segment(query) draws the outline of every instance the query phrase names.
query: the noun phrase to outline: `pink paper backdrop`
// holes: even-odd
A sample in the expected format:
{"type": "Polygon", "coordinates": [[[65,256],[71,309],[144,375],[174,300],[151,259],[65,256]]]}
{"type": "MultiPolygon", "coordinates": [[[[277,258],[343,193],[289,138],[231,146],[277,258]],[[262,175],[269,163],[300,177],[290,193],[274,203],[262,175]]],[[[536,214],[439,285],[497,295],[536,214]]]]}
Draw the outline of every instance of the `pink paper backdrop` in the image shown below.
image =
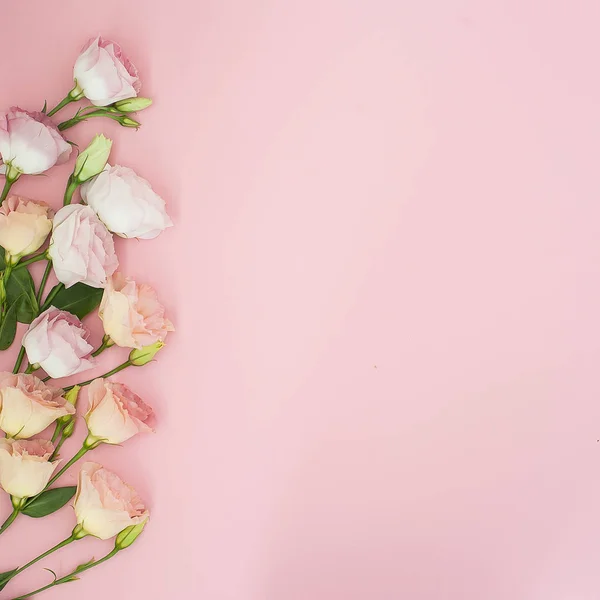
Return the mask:
{"type": "MultiPolygon", "coordinates": [[[[119,244],[124,271],[157,286],[178,328],[154,368],[122,373],[122,378],[157,407],[158,433],[95,452],[98,459],[118,471],[142,492],[154,511],[151,524],[132,550],[75,582],[45,594],[47,600],[203,598],[210,600],[596,600],[600,595],[600,355],[600,225],[598,35],[598,0],[199,0],[104,0],[100,3],[27,1],[2,3],[0,27],[3,63],[0,102],[34,109],[59,100],[69,88],[72,62],[85,39],[99,32],[120,41],[142,73],[144,93],[156,99],[137,134],[100,120],[72,131],[72,139],[83,145],[100,129],[115,138],[115,159],[140,171],[167,200],[177,226],[153,242],[119,244]]],[[[0,570],[19,564],[69,534],[74,518],[69,508],[39,523],[24,518],[0,539],[0,570]]],[[[43,566],[63,573],[111,546],[85,539],[13,582],[0,597],[11,597],[50,579],[43,566]]],[[[18,192],[59,204],[70,165],[17,183],[18,192]]],[[[117,350],[103,356],[103,368],[118,362],[117,350]]]]}

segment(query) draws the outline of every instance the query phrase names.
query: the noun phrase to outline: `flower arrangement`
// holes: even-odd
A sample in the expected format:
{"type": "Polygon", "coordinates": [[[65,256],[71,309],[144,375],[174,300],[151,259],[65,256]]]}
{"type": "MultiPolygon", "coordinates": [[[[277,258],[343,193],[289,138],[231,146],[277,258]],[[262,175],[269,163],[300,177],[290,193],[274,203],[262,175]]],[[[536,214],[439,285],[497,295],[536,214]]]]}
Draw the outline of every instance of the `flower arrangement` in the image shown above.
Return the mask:
{"type": "Polygon", "coordinates": [[[115,556],[134,542],[148,521],[149,513],[138,493],[115,474],[96,462],[78,462],[101,444],[122,444],[139,433],[151,432],[153,409],[126,385],[109,378],[128,367],[142,367],[152,361],[173,328],[153,288],[121,274],[112,236],[150,240],[172,225],[162,198],[152,190],[151,184],[127,167],[109,164],[112,141],[99,133],[77,157],[66,185],[62,206],[56,212],[47,203],[13,194],[12,188],[23,176],[40,174],[72,158],[74,145],[65,138],[65,131],[81,122],[97,118],[109,118],[128,128],[141,126],[131,115],[150,106],[152,100],[138,96],[141,87],[137,71],[116,43],[99,37],[88,42],[74,64],[74,87],[53,109],[33,112],[14,107],[0,115],[0,170],[5,180],[0,199],[0,350],[8,349],[16,338],[18,321],[28,325],[12,372],[0,372],[0,428],[6,436],[0,439],[0,486],[11,498],[12,510],[0,527],[0,536],[21,517],[40,518],[55,512],[74,499],[75,525],[70,534],[43,554],[0,575],[0,590],[38,561],[70,543],[87,536],[115,540],[114,549],[104,557],[87,563],[16,600],[29,598],[45,590],[78,579],[82,573],[115,556]],[[85,372],[95,366],[97,356],[114,345],[130,349],[128,359],[100,377],[61,387],[52,381],[85,372]],[[68,460],[59,455],[63,444],[74,432],[79,403],[87,390],[87,409],[83,415],[88,432],[80,450],[68,460]],[[102,322],[105,336],[95,348],[84,319],[96,311],[102,322]],[[78,486],[55,486],[62,475],[75,464],[79,465],[78,486]],[[39,261],[46,261],[45,273],[36,285],[28,266],[39,261]],[[73,102],[82,102],[72,117],[60,122],[55,116],[73,102]],[[52,270],[59,283],[46,293],[46,286],[52,270]]]}

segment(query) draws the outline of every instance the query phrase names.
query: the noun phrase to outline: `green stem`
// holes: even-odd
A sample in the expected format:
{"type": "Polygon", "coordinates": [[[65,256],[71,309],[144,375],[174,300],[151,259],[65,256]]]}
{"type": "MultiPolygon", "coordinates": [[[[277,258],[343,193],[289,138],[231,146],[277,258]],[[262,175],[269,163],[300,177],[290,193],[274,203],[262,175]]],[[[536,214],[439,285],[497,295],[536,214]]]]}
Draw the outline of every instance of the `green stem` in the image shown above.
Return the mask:
{"type": "MultiPolygon", "coordinates": [[[[55,457],[58,456],[59,452],[67,438],[65,437],[61,437],[58,443],[55,447],[55,449],[49,460],[54,460],[55,457]]],[[[61,432],[62,434],[62,430],[61,428],[61,432]]]]}
{"type": "Polygon", "coordinates": [[[56,586],[76,580],[76,576],[107,561],[116,555],[120,551],[116,548],[102,558],[96,561],[92,561],[84,565],[79,567],[67,575],[61,578],[55,580],[51,583],[37,589],[24,595],[13,598],[12,600],[25,600],[33,596],[56,586]]]}
{"type": "Polygon", "coordinates": [[[71,204],[73,194],[80,185],[77,181],[74,180],[72,174],[69,178],[68,184],[65,191],[63,203],[64,206],[71,204]]]}
{"type": "Polygon", "coordinates": [[[123,370],[128,367],[134,365],[128,360],[109,371],[99,376],[89,380],[82,382],[63,388],[65,392],[69,391],[71,389],[76,385],[81,386],[86,386],[93,382],[95,379],[102,378],[106,378],[111,376],[123,370]]]}
{"type": "Polygon", "coordinates": [[[74,541],[79,539],[73,534],[52,548],[38,556],[29,562],[25,565],[16,570],[16,572],[12,575],[11,579],[21,573],[34,564],[56,551],[66,546],[74,541]]]}
{"type": "MultiPolygon", "coordinates": [[[[91,448],[85,445],[84,441],[84,446],[58,471],[50,480],[44,489],[48,488],[63,474],[74,464],[86,454],[91,448]]],[[[32,500],[38,496],[36,496],[29,500],[32,500]]]]}
{"type": "Polygon", "coordinates": [[[51,117],[69,104],[76,101],[82,99],[84,95],[80,87],[76,84],[73,89],[70,90],[68,95],[62,100],[52,109],[47,113],[47,116],[51,117]]]}
{"type": "Polygon", "coordinates": [[[37,262],[41,260],[47,259],[47,256],[45,252],[42,253],[34,256],[26,260],[22,261],[21,261],[16,265],[14,266],[14,270],[16,270],[20,268],[25,267],[33,263],[37,262]]]}
{"type": "Polygon", "coordinates": [[[14,374],[18,373],[24,357],[25,355],[25,348],[26,347],[22,346],[17,357],[13,370],[13,374],[14,374]]]}
{"type": "Polygon", "coordinates": [[[5,521],[0,528],[0,535],[11,525],[18,516],[20,512],[20,508],[15,507],[12,513],[11,514],[5,521]]]}
{"type": "Polygon", "coordinates": [[[111,336],[105,335],[104,335],[101,346],[93,352],[92,352],[91,356],[96,357],[102,353],[105,350],[110,347],[114,345],[114,343],[110,337],[111,336]]]}
{"type": "Polygon", "coordinates": [[[0,274],[0,323],[4,318],[6,310],[6,302],[7,298],[6,285],[10,277],[13,267],[10,262],[7,262],[4,270],[0,274]]]}
{"type": "Polygon", "coordinates": [[[55,430],[51,439],[52,444],[53,443],[57,442],[55,441],[60,437],[63,428],[61,423],[58,420],[56,424],[55,430]]]}
{"type": "Polygon", "coordinates": [[[116,113],[109,112],[105,110],[99,110],[79,115],[61,123],[58,125],[58,129],[61,131],[68,129],[89,118],[98,117],[106,117],[114,120],[120,122],[122,119],[127,117],[127,115],[116,113]]]}
{"type": "Polygon", "coordinates": [[[1,203],[5,200],[9,193],[12,186],[16,180],[17,179],[9,178],[7,175],[3,189],[0,195],[0,203],[1,203]]]}
{"type": "Polygon", "coordinates": [[[51,304],[53,300],[58,293],[64,289],[64,283],[59,283],[54,286],[48,295],[44,303],[40,309],[40,313],[46,310],[51,304]]]}
{"type": "Polygon", "coordinates": [[[52,261],[48,258],[46,267],[41,280],[39,289],[36,296],[37,305],[40,306],[41,304],[42,298],[46,284],[52,268],[52,261]]]}

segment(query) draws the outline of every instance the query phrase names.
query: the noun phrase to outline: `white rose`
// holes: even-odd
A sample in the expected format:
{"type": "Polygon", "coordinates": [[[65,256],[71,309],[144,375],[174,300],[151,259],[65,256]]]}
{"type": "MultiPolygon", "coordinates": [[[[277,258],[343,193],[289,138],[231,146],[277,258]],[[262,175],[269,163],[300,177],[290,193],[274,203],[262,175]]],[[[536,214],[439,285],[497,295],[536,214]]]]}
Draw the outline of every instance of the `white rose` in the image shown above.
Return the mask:
{"type": "Polygon", "coordinates": [[[82,199],[90,206],[110,231],[122,237],[131,238],[151,239],[156,237],[164,230],[173,224],[165,209],[165,201],[157,194],[153,190],[149,182],[135,173],[132,169],[116,165],[111,167],[107,165],[103,172],[82,185],[80,189],[82,199]]]}

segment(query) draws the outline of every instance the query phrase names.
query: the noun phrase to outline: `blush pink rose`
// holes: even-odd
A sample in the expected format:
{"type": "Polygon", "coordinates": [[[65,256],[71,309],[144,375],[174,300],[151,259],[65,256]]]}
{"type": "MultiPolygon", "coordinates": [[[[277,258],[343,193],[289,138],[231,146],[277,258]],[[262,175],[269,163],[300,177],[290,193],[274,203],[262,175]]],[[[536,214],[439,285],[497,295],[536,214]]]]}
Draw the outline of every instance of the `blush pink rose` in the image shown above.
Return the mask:
{"type": "Polygon", "coordinates": [[[106,106],[120,100],[136,97],[141,87],[136,68],[123,53],[119,45],[111,41],[98,37],[88,42],[77,59],[74,68],[74,79],[77,86],[94,106],[106,106]]]}
{"type": "Polygon", "coordinates": [[[52,228],[52,222],[53,212],[46,203],[17,196],[11,196],[4,200],[0,208],[0,244],[11,257],[14,262],[18,261],[21,257],[32,253],[39,249],[46,239],[52,228]]]}
{"type": "Polygon", "coordinates": [[[90,207],[79,204],[66,205],[58,211],[54,218],[52,235],[48,253],[53,263],[53,267],[58,280],[68,288],[77,283],[81,282],[92,287],[100,288],[105,286],[107,278],[114,273],[118,266],[118,261],[115,251],[112,235],[90,207]]]}
{"type": "Polygon", "coordinates": [[[8,437],[23,439],[31,437],[41,432],[57,419],[67,415],[75,415],[75,408],[62,397],[62,390],[53,388],[47,385],[34,375],[21,373],[15,374],[0,371],[0,429],[4,431],[8,437]]]}
{"type": "Polygon", "coordinates": [[[129,439],[138,433],[150,432],[154,431],[146,424],[153,414],[152,408],[146,404],[124,384],[113,382],[99,377],[91,383],[88,388],[89,410],[85,417],[89,433],[95,438],[109,444],[119,444],[129,439]]]}
{"type": "Polygon", "coordinates": [[[40,174],[57,164],[61,164],[68,160],[72,149],[50,118],[40,112],[29,112],[13,106],[8,112],[0,113],[0,153],[3,163],[3,170],[9,165],[20,173],[27,174],[40,174]]]}
{"type": "Polygon", "coordinates": [[[38,364],[52,378],[66,377],[84,371],[93,367],[95,363],[90,355],[94,348],[87,341],[90,333],[88,328],[74,315],[51,306],[34,320],[30,325],[22,340],[22,344],[25,348],[30,364],[38,364]]]}
{"type": "Polygon", "coordinates": [[[165,311],[163,306],[159,303],[156,293],[150,285],[140,284],[117,273],[113,277],[109,278],[104,292],[99,310],[99,315],[103,322],[105,332],[118,346],[133,348],[141,348],[165,339],[168,332],[175,330],[172,324],[164,315],[165,311]]]}
{"type": "Polygon", "coordinates": [[[77,522],[85,533],[105,540],[117,535],[127,527],[145,522],[149,518],[149,513],[135,490],[126,484],[114,473],[96,463],[88,462],[83,464],[79,475],[78,484],[74,505],[77,522]]]}
{"type": "Polygon", "coordinates": [[[50,462],[50,458],[54,451],[52,442],[38,439],[25,440],[0,439],[0,485],[8,494],[18,499],[36,496],[46,487],[59,461],[50,462]]]}

